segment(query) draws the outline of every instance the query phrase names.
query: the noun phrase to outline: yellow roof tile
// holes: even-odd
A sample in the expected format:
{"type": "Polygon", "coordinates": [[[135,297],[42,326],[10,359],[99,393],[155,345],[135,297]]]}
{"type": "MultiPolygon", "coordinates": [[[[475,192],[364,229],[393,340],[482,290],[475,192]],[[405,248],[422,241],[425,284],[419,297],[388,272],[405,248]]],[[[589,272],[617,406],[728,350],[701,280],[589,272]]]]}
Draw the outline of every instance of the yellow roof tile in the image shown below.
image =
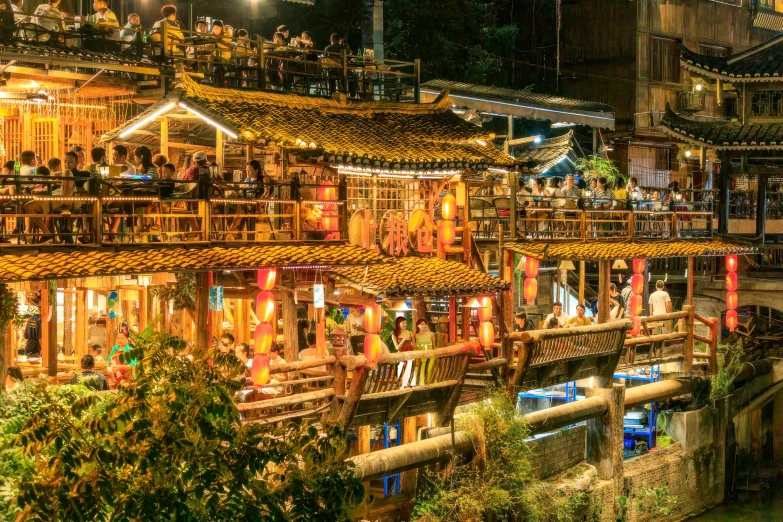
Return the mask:
{"type": "Polygon", "coordinates": [[[696,256],[720,256],[734,254],[749,254],[757,252],[757,248],[753,246],[736,244],[720,240],[694,241],[675,240],[669,241],[632,242],[625,241],[619,242],[596,242],[552,244],[536,242],[520,241],[505,243],[504,247],[508,250],[524,255],[540,259],[563,259],[591,261],[600,260],[625,259],[643,259],[696,256]]]}

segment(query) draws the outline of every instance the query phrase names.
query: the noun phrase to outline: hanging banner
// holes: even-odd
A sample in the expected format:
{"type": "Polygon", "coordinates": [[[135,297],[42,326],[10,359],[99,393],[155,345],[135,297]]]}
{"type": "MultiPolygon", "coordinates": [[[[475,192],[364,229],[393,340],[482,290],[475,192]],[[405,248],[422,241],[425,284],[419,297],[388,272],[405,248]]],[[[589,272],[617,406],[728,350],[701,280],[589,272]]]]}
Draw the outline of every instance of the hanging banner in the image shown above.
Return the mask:
{"type": "Polygon", "coordinates": [[[209,295],[208,310],[211,312],[218,312],[223,311],[223,286],[210,286],[209,291],[209,295]]]}
{"type": "Polygon", "coordinates": [[[324,289],[323,284],[318,283],[313,285],[313,291],[314,307],[317,309],[321,309],[325,308],[325,302],[324,289]]]}
{"type": "Polygon", "coordinates": [[[115,308],[119,300],[119,296],[117,291],[111,291],[108,295],[108,301],[107,303],[109,311],[109,319],[116,319],[117,315],[115,308]]]}

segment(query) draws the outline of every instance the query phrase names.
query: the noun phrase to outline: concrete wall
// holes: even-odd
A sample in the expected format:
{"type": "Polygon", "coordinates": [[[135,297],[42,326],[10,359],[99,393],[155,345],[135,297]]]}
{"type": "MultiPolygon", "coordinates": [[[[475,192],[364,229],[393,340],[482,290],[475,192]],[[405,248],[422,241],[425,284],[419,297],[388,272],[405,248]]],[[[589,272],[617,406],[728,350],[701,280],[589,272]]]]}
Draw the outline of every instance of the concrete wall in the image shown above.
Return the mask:
{"type": "Polygon", "coordinates": [[[529,445],[533,454],[531,461],[533,466],[534,475],[540,479],[544,479],[577,465],[584,460],[586,444],[586,427],[582,425],[559,431],[533,441],[529,445]]]}

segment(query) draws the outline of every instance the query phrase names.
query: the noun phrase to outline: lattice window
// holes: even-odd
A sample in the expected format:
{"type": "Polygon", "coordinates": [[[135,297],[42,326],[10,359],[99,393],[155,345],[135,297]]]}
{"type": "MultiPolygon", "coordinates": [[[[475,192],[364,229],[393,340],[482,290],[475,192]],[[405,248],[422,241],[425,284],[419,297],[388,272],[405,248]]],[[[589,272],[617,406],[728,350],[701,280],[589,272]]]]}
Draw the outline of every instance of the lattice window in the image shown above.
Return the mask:
{"type": "Polygon", "coordinates": [[[429,198],[432,182],[428,180],[382,178],[375,179],[368,177],[348,177],[348,207],[351,212],[360,209],[369,209],[374,211],[373,214],[378,221],[388,210],[401,211],[407,219],[412,211],[418,208],[424,208],[429,198]]]}
{"type": "Polygon", "coordinates": [[[3,143],[5,150],[5,161],[18,159],[22,151],[23,143],[23,121],[21,117],[5,117],[3,123],[3,143]]]}
{"type": "Polygon", "coordinates": [[[680,44],[678,40],[668,38],[652,37],[652,54],[651,73],[650,80],[655,81],[674,83],[679,83],[680,77],[680,44]]]}
{"type": "Polygon", "coordinates": [[[61,123],[60,135],[61,139],[61,150],[63,154],[76,145],[84,147],[89,150],[91,143],[91,124],[88,122],[69,122],[65,121],[61,123]]]}
{"type": "Polygon", "coordinates": [[[42,159],[45,163],[51,158],[59,158],[58,141],[58,120],[55,118],[35,118],[32,123],[32,141],[33,149],[42,159]]]}
{"type": "Polygon", "coordinates": [[[778,117],[783,115],[783,91],[779,90],[764,90],[751,93],[751,104],[753,116],[772,117],[778,117]]]}

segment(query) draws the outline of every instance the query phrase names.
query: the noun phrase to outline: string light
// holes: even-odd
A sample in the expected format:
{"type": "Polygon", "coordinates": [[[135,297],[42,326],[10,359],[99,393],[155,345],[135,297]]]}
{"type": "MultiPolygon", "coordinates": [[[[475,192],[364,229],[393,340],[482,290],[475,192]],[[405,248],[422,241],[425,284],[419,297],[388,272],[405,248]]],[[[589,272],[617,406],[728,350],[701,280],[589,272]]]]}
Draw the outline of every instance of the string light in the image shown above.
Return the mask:
{"type": "Polygon", "coordinates": [[[119,135],[120,138],[124,138],[128,136],[137,130],[159,117],[169,112],[177,106],[176,102],[172,102],[154,112],[133,125],[124,131],[119,135]]]}
{"type": "Polygon", "coordinates": [[[204,115],[181,102],[179,102],[178,105],[179,107],[188,111],[195,115],[209,124],[220,130],[227,135],[233,139],[237,139],[237,135],[223,126],[219,124],[213,120],[204,115]]]}

